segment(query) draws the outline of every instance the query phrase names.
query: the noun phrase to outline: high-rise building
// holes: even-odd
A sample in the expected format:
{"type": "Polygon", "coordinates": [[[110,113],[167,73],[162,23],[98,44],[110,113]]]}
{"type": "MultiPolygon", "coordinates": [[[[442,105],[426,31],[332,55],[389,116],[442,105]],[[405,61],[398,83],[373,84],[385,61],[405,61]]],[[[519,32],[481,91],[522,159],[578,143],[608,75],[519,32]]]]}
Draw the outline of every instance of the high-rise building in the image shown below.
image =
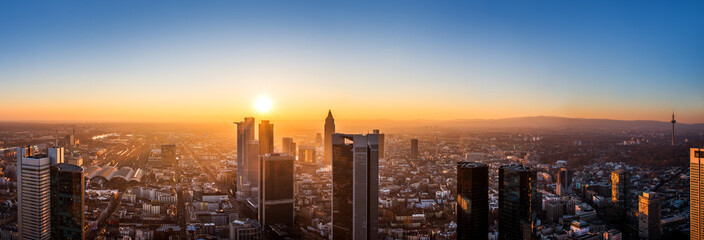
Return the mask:
{"type": "Polygon", "coordinates": [[[641,239],[659,239],[661,232],[661,228],[660,205],[659,200],[655,192],[643,192],[641,196],[639,196],[639,235],[641,239]]]}
{"type": "Polygon", "coordinates": [[[556,188],[556,194],[560,196],[563,196],[569,194],[571,189],[571,176],[570,171],[565,168],[560,169],[560,170],[557,175],[556,188]]]}
{"type": "Polygon", "coordinates": [[[260,175],[259,206],[258,211],[259,221],[264,229],[271,225],[282,224],[293,228],[294,214],[294,158],[296,158],[292,155],[281,153],[271,153],[260,156],[260,175]]]}
{"type": "Polygon", "coordinates": [[[380,133],[380,130],[378,129],[374,129],[373,132],[374,134],[378,134],[379,136],[379,159],[384,159],[385,157],[385,134],[380,133]]]}
{"type": "Polygon", "coordinates": [[[419,155],[418,140],[418,139],[413,138],[415,139],[411,139],[411,160],[417,160],[419,159],[419,155]]]}
{"type": "Polygon", "coordinates": [[[458,162],[457,167],[457,240],[468,239],[484,239],[488,237],[488,216],[489,212],[488,191],[488,165],[472,162],[458,162]]]}
{"type": "Polygon", "coordinates": [[[629,192],[629,181],[630,175],[625,171],[620,169],[618,170],[612,171],[611,175],[612,193],[612,202],[615,206],[619,208],[626,209],[628,205],[627,199],[629,192]]]}
{"type": "Polygon", "coordinates": [[[260,155],[264,155],[266,154],[273,153],[274,151],[274,135],[273,124],[271,124],[269,120],[262,120],[260,124],[259,125],[259,137],[260,151],[260,155]]]}
{"type": "Polygon", "coordinates": [[[293,142],[293,138],[288,137],[284,137],[283,139],[282,137],[282,153],[284,153],[295,156],[296,150],[296,144],[297,143],[293,142]]]}
{"type": "MultiPolygon", "coordinates": [[[[27,155],[33,151],[23,147],[24,148],[17,148],[17,189],[18,223],[19,235],[21,239],[49,239],[51,236],[51,212],[50,179],[50,168],[53,163],[63,162],[63,159],[56,158],[52,159],[47,155],[41,154],[27,155]]],[[[57,148],[49,151],[56,152],[55,156],[63,156],[63,153],[59,154],[57,148]]]]}
{"type": "Polygon", "coordinates": [[[315,158],[316,154],[315,147],[313,146],[307,146],[303,145],[298,147],[298,161],[304,163],[315,163],[315,158]]]}
{"type": "Polygon", "coordinates": [[[161,152],[162,164],[165,165],[175,165],[176,163],[176,146],[173,144],[168,144],[166,145],[161,145],[161,152]]]}
{"type": "Polygon", "coordinates": [[[85,239],[84,195],[84,173],[82,167],[65,163],[60,163],[50,167],[51,197],[51,235],[52,239],[85,239]]]}
{"type": "Polygon", "coordinates": [[[335,132],[335,122],[330,109],[325,120],[325,124],[324,131],[325,135],[324,144],[324,163],[327,164],[331,164],[333,155],[332,151],[332,136],[335,132]]]}
{"type": "Polygon", "coordinates": [[[374,134],[360,135],[338,134],[332,134],[331,138],[332,148],[332,170],[333,174],[332,179],[333,184],[332,201],[332,235],[334,240],[359,239],[377,239],[378,229],[378,135],[374,134]]]}
{"type": "Polygon", "coordinates": [[[690,151],[690,235],[692,240],[697,239],[697,240],[704,239],[704,183],[704,176],[702,176],[704,169],[702,160],[704,157],[704,148],[691,148],[690,151]]]}
{"type": "Polygon", "coordinates": [[[247,143],[246,152],[246,175],[247,177],[245,181],[252,188],[258,187],[260,176],[259,170],[260,164],[259,158],[261,154],[260,153],[260,142],[257,140],[251,140],[247,143]]]}
{"type": "Polygon", "coordinates": [[[499,226],[498,239],[503,240],[518,240],[516,239],[528,240],[532,239],[533,231],[540,205],[540,198],[537,191],[537,175],[535,171],[521,165],[506,165],[499,168],[499,226]]]}
{"type": "Polygon", "coordinates": [[[239,190],[247,179],[247,155],[246,151],[248,142],[255,139],[254,130],[255,126],[254,125],[255,121],[254,118],[248,117],[241,122],[235,122],[237,125],[237,186],[239,190]]]}

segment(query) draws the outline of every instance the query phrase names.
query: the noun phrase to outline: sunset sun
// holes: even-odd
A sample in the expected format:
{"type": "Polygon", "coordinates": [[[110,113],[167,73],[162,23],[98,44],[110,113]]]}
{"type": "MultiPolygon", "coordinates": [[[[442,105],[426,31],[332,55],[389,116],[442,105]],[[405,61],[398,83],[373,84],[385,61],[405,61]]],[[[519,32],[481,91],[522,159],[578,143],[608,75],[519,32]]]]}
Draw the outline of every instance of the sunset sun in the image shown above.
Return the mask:
{"type": "Polygon", "coordinates": [[[269,113],[273,106],[273,103],[271,99],[266,96],[261,96],[257,98],[254,103],[254,106],[257,112],[262,113],[269,113]]]}

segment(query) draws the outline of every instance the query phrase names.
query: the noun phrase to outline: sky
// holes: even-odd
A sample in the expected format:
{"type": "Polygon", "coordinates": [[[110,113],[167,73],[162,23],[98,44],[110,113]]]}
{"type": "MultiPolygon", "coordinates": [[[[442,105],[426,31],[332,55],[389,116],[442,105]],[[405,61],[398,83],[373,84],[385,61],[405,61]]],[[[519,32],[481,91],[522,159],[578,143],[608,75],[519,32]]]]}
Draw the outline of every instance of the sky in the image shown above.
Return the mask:
{"type": "Polygon", "coordinates": [[[476,1],[354,1],[343,3],[332,1],[183,1],[50,1],[1,1],[0,10],[0,121],[197,122],[229,122],[257,114],[274,119],[323,119],[330,108],[338,119],[488,119],[533,116],[549,116],[668,121],[673,110],[682,123],[704,123],[704,2],[700,1],[476,1]],[[271,100],[273,107],[270,113],[257,113],[253,102],[263,96],[271,100]]]}

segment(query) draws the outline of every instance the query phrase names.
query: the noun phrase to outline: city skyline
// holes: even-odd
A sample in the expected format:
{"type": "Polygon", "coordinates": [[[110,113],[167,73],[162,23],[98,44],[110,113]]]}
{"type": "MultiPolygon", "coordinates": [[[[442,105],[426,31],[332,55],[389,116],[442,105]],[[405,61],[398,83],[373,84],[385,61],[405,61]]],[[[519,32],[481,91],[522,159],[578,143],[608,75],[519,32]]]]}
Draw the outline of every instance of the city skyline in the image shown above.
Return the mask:
{"type": "Polygon", "coordinates": [[[275,103],[268,119],[311,119],[326,108],[336,110],[338,119],[494,119],[530,116],[552,116],[633,120],[666,120],[665,113],[676,112],[680,123],[704,123],[704,96],[696,90],[704,87],[702,77],[704,30],[703,3],[579,3],[547,2],[538,4],[514,3],[429,3],[410,2],[400,5],[389,3],[281,3],[267,8],[246,3],[215,3],[209,4],[120,2],[114,3],[25,5],[21,3],[1,3],[0,29],[5,37],[0,40],[0,80],[6,89],[21,89],[32,85],[33,98],[22,97],[25,91],[9,91],[1,96],[0,121],[197,122],[225,122],[253,114],[252,103],[261,96],[268,96],[275,103]]]}

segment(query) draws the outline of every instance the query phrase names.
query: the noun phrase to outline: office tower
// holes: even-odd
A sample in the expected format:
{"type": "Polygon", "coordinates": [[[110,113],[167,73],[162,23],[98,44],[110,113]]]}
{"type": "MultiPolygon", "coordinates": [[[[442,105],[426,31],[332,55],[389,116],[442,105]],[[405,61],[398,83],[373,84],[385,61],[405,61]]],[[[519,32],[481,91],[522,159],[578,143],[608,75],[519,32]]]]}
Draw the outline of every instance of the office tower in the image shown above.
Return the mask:
{"type": "Polygon", "coordinates": [[[64,160],[60,159],[51,160],[48,155],[40,154],[26,155],[32,151],[25,148],[17,148],[17,189],[18,223],[19,235],[21,239],[49,239],[51,235],[51,207],[50,184],[50,167],[52,161],[59,162],[64,160]]]}
{"type": "Polygon", "coordinates": [[[283,138],[282,139],[282,153],[284,153],[295,156],[296,150],[295,145],[296,147],[296,143],[292,141],[294,140],[293,139],[289,137],[285,137],[283,138]]]}
{"type": "Polygon", "coordinates": [[[619,208],[626,209],[628,204],[627,200],[629,192],[628,190],[629,180],[630,177],[628,173],[620,169],[614,171],[611,173],[612,195],[612,203],[619,208]]]}
{"type": "Polygon", "coordinates": [[[372,131],[374,132],[372,133],[380,135],[379,136],[379,159],[384,159],[385,157],[385,134],[381,134],[379,129],[376,129],[372,131]]]}
{"type": "Polygon", "coordinates": [[[322,147],[323,143],[323,141],[322,134],[320,133],[316,133],[316,135],[315,142],[317,147],[322,147]]]}
{"type": "Polygon", "coordinates": [[[260,163],[259,159],[260,155],[260,148],[261,150],[260,144],[258,140],[250,140],[247,144],[246,151],[247,155],[246,156],[246,176],[245,180],[251,188],[258,187],[259,181],[259,169],[260,163]]]}
{"type": "Polygon", "coordinates": [[[173,143],[168,145],[161,145],[161,150],[162,164],[165,165],[175,165],[176,163],[176,147],[173,143]]]}
{"type": "Polygon", "coordinates": [[[328,114],[325,120],[325,127],[324,131],[325,135],[324,144],[324,163],[327,164],[331,164],[332,162],[332,136],[335,132],[335,126],[334,119],[331,113],[331,110],[329,110],[328,114]]]}
{"type": "Polygon", "coordinates": [[[540,198],[537,193],[537,175],[535,171],[521,165],[506,165],[499,168],[499,226],[498,239],[503,240],[514,240],[519,239],[528,240],[532,239],[533,231],[538,211],[540,206],[539,203],[540,198]]]}
{"type": "Polygon", "coordinates": [[[557,175],[556,194],[560,196],[563,196],[569,194],[571,189],[571,175],[569,171],[565,168],[560,169],[560,170],[557,175]]]}
{"type": "Polygon", "coordinates": [[[702,206],[704,201],[704,186],[702,176],[702,172],[704,172],[704,168],[702,160],[704,157],[704,148],[691,148],[690,151],[690,235],[692,240],[697,239],[704,239],[704,206],[702,206]]]}
{"type": "Polygon", "coordinates": [[[378,135],[374,134],[361,135],[333,134],[331,138],[333,159],[332,166],[333,177],[332,216],[333,240],[348,239],[377,239],[378,229],[378,135]]]}
{"type": "Polygon", "coordinates": [[[468,239],[486,239],[488,236],[488,216],[489,212],[488,191],[488,165],[472,162],[458,162],[457,167],[457,240],[468,239]]]}
{"type": "Polygon", "coordinates": [[[51,235],[52,239],[85,239],[84,193],[84,175],[83,168],[75,165],[64,163],[60,163],[50,167],[51,197],[51,235]]]}
{"type": "Polygon", "coordinates": [[[315,157],[316,153],[315,148],[314,146],[299,146],[298,155],[298,161],[304,163],[315,163],[315,157]]]}
{"type": "Polygon", "coordinates": [[[70,134],[65,136],[65,146],[67,147],[71,147],[75,145],[75,143],[76,143],[74,134],[70,134]]]}
{"type": "Polygon", "coordinates": [[[294,179],[294,156],[281,153],[271,153],[260,156],[260,183],[258,217],[263,229],[265,229],[269,226],[277,224],[283,224],[293,228],[294,214],[294,193],[293,189],[294,179]]]}
{"type": "Polygon", "coordinates": [[[255,139],[254,130],[255,126],[254,125],[255,121],[253,117],[244,118],[244,121],[240,122],[235,122],[237,125],[237,185],[239,190],[248,178],[246,174],[247,170],[247,155],[246,151],[248,142],[255,139]]]}
{"type": "Polygon", "coordinates": [[[419,158],[419,152],[418,143],[418,139],[411,139],[411,160],[418,160],[419,158]]]}
{"type": "Polygon", "coordinates": [[[259,137],[260,151],[260,155],[264,155],[266,154],[273,153],[274,151],[274,145],[273,124],[271,124],[269,120],[262,120],[260,124],[259,125],[259,137]]]}
{"type": "Polygon", "coordinates": [[[48,148],[47,150],[47,154],[50,159],[50,164],[53,165],[60,163],[65,163],[64,152],[64,148],[62,147],[56,147],[52,148],[48,148]]]}
{"type": "Polygon", "coordinates": [[[660,224],[661,224],[660,209],[660,203],[658,198],[655,192],[643,192],[641,196],[639,196],[639,235],[641,239],[659,239],[661,231],[660,224]]]}

